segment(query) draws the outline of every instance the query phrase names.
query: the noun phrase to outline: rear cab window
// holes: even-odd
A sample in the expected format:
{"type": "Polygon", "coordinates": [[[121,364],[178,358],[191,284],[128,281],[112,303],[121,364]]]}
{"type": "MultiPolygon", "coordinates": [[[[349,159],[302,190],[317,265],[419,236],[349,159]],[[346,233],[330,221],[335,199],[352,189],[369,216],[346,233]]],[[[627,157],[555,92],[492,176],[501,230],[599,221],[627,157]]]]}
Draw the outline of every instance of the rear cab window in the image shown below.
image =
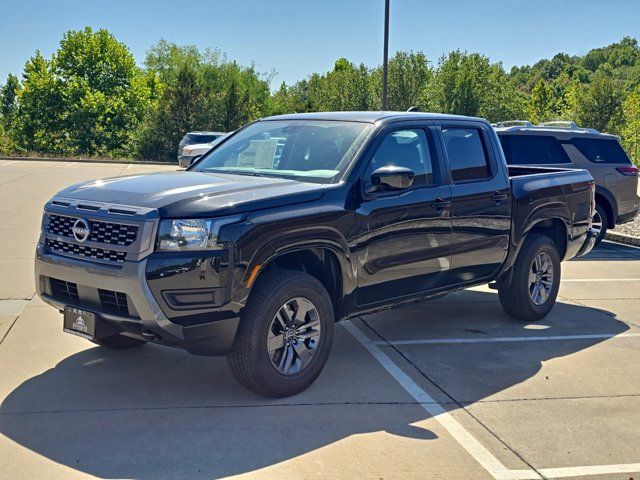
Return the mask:
{"type": "Polygon", "coordinates": [[[613,139],[574,138],[569,141],[579,150],[579,152],[583,155],[590,161],[596,163],[606,163],[627,164],[631,163],[629,158],[617,140],[613,139]]]}
{"type": "Polygon", "coordinates": [[[535,165],[558,164],[571,164],[572,162],[558,140],[554,136],[538,135],[499,135],[499,139],[502,145],[507,164],[512,165],[535,165]]]}
{"type": "Polygon", "coordinates": [[[468,182],[485,180],[491,177],[491,170],[487,150],[480,129],[469,127],[442,127],[442,135],[449,164],[453,182],[468,182]]]}

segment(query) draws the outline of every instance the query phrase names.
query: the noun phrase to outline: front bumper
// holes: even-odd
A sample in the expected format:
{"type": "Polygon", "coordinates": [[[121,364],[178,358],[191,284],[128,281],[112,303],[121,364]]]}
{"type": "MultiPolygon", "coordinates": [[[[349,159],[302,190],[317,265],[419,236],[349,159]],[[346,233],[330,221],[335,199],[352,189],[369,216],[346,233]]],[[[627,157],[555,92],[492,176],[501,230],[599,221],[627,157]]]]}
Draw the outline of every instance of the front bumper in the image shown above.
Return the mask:
{"type": "Polygon", "coordinates": [[[197,322],[176,323],[182,318],[189,318],[189,307],[180,312],[183,317],[169,318],[163,308],[149,286],[147,278],[147,265],[151,256],[139,261],[128,261],[117,267],[75,259],[50,253],[40,243],[36,250],[35,275],[37,293],[45,302],[59,309],[69,305],[88,310],[98,314],[100,322],[104,322],[114,329],[102,329],[161,344],[183,348],[191,353],[201,355],[222,355],[227,353],[232,346],[239,321],[239,307],[230,303],[216,310],[215,314],[208,316],[201,307],[192,311],[200,314],[197,322]],[[104,292],[119,294],[121,298],[126,297],[125,308],[117,311],[105,308],[102,296],[104,292]],[[60,295],[58,290],[53,288],[55,280],[74,284],[73,295],[60,295]],[[209,317],[215,321],[205,321],[209,317]]]}

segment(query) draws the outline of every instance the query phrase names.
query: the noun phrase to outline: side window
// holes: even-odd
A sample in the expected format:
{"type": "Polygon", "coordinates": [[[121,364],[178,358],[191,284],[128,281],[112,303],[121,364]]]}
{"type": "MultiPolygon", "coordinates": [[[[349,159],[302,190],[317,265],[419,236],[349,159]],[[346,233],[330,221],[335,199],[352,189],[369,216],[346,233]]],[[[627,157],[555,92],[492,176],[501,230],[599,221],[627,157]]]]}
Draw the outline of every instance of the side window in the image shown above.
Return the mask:
{"type": "Polygon", "coordinates": [[[454,182],[479,180],[488,178],[490,175],[490,170],[486,153],[480,131],[474,128],[469,128],[448,127],[442,129],[442,133],[453,179],[454,182]]]}
{"type": "Polygon", "coordinates": [[[506,135],[498,135],[502,145],[506,160],[509,165],[562,164],[567,164],[572,162],[556,138],[551,136],[533,135],[506,135]]]}
{"type": "Polygon", "coordinates": [[[590,138],[573,138],[570,143],[574,145],[589,161],[597,163],[613,163],[630,164],[630,160],[617,140],[609,140],[590,138]]]}
{"type": "Polygon", "coordinates": [[[433,171],[430,144],[425,131],[421,129],[407,129],[405,130],[400,130],[389,133],[378,147],[373,157],[367,170],[367,178],[375,170],[384,166],[399,166],[411,169],[415,174],[413,185],[424,184],[433,184],[433,171]]]}

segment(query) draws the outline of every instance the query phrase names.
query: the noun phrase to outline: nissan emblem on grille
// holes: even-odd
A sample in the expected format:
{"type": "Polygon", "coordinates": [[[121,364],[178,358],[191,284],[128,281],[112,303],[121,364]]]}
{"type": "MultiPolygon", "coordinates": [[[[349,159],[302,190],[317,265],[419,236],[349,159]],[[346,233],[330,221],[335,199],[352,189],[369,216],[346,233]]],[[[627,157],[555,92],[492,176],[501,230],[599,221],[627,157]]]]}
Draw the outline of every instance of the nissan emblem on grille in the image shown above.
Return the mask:
{"type": "Polygon", "coordinates": [[[74,222],[72,229],[71,229],[74,237],[78,242],[82,243],[86,241],[90,234],[89,224],[85,219],[79,218],[74,222]]]}

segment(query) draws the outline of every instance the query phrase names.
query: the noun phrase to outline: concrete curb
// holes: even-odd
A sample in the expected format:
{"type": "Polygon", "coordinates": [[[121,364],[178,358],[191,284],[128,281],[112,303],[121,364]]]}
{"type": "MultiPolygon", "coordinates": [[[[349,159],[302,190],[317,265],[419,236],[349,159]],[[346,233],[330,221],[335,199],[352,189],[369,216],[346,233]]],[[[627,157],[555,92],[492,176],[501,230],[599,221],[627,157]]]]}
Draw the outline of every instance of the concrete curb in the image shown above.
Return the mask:
{"type": "Polygon", "coordinates": [[[176,164],[164,162],[145,161],[125,160],[116,160],[81,158],[76,159],[66,158],[44,157],[20,157],[0,156],[0,161],[34,161],[57,162],[66,162],[91,163],[114,164],[152,165],[178,166],[176,160],[176,164]]]}
{"type": "Polygon", "coordinates": [[[640,247],[640,237],[633,236],[616,232],[607,231],[605,235],[605,239],[608,240],[629,245],[636,246],[640,247]]]}

